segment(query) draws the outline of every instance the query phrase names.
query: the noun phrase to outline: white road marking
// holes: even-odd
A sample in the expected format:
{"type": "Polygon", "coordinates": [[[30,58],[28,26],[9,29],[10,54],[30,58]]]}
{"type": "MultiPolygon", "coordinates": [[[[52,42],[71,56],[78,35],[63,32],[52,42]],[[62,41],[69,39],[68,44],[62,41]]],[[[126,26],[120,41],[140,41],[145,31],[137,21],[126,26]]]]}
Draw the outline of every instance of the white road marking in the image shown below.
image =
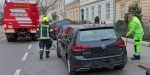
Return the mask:
{"type": "Polygon", "coordinates": [[[31,49],[32,45],[29,45],[28,49],[31,49]]]}
{"type": "Polygon", "coordinates": [[[22,59],[22,61],[25,61],[28,55],[28,53],[27,51],[22,59]]]}
{"type": "Polygon", "coordinates": [[[17,69],[15,73],[13,74],[15,75],[19,75],[21,71],[21,69],[17,69]]]}

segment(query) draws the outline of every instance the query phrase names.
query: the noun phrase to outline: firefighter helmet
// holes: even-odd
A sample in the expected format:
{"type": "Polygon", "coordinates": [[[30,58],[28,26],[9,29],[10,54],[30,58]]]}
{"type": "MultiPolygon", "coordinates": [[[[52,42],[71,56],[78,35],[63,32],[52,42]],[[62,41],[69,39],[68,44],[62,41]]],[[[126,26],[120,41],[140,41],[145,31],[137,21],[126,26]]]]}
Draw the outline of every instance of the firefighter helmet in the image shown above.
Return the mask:
{"type": "Polygon", "coordinates": [[[49,22],[49,18],[48,17],[44,17],[42,21],[45,22],[49,22]]]}

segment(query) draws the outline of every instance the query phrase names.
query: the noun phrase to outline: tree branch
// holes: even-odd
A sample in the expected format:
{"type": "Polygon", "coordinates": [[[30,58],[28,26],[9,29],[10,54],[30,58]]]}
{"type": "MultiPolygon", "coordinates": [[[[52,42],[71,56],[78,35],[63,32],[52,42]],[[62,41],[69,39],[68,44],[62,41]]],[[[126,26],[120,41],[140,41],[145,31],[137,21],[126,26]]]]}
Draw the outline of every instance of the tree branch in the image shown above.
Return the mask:
{"type": "Polygon", "coordinates": [[[55,4],[57,0],[37,0],[39,5],[40,5],[40,11],[41,15],[46,15],[50,12],[49,8],[55,4]]]}

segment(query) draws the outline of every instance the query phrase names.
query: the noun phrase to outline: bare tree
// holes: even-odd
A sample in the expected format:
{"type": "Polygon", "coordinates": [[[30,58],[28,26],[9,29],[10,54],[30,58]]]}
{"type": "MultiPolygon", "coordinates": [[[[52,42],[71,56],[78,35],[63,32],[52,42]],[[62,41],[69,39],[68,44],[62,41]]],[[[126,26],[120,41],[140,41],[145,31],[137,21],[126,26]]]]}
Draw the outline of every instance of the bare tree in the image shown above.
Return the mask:
{"type": "Polygon", "coordinates": [[[40,8],[39,9],[41,15],[47,15],[49,12],[50,11],[49,8],[53,6],[57,0],[37,0],[40,8]]]}
{"type": "Polygon", "coordinates": [[[4,7],[3,4],[0,4],[0,25],[3,21],[4,8],[2,7],[4,7]]]}

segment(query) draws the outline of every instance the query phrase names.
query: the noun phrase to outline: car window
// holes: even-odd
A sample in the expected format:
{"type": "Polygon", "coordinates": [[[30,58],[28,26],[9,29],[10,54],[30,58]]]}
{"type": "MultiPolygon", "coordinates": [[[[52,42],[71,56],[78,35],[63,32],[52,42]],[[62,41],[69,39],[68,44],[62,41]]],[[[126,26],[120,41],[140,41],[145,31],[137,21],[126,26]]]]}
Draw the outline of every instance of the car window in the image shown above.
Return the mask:
{"type": "Polygon", "coordinates": [[[97,41],[101,41],[103,39],[109,39],[113,38],[116,39],[117,37],[115,31],[112,29],[101,29],[97,30],[89,30],[83,31],[79,31],[78,36],[79,36],[78,39],[79,42],[84,42],[97,41]]]}
{"type": "Polygon", "coordinates": [[[72,23],[69,21],[60,21],[56,22],[56,24],[57,28],[58,27],[66,25],[70,25],[72,23]]]}

